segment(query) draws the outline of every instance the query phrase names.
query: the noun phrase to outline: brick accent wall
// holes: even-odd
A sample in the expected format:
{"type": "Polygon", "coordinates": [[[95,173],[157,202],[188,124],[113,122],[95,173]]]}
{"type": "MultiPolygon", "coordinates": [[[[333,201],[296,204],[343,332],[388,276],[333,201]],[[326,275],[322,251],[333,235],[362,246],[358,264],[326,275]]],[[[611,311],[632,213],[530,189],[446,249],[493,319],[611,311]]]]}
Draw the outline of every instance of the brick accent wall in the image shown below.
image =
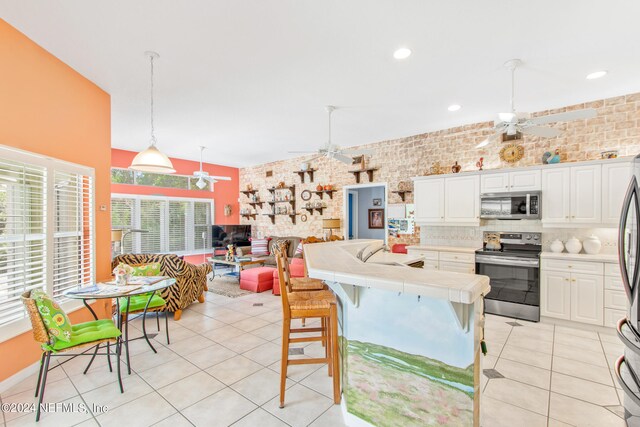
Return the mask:
{"type": "MultiPolygon", "coordinates": [[[[374,153],[368,160],[368,165],[379,168],[374,175],[374,182],[386,182],[390,192],[397,189],[401,182],[412,188],[410,177],[426,175],[435,161],[448,169],[457,161],[462,167],[462,171],[477,170],[475,165],[480,157],[484,158],[484,169],[496,169],[540,164],[543,153],[560,149],[562,162],[570,162],[599,159],[603,151],[618,150],[620,156],[640,154],[640,92],[629,95],[594,101],[562,108],[534,113],[533,117],[585,108],[596,108],[599,115],[593,119],[554,124],[563,134],[555,138],[545,138],[524,136],[525,153],[523,159],[512,165],[501,161],[498,155],[502,142],[495,142],[478,150],[474,147],[492,133],[493,122],[476,123],[399,139],[378,142],[354,147],[373,149],[374,153]]],[[[293,172],[300,169],[300,164],[314,156],[307,156],[240,169],[240,189],[244,190],[249,183],[260,192],[261,200],[267,200],[269,195],[266,189],[282,181],[289,185],[296,184],[296,212],[307,214],[308,220],[301,223],[299,214],[295,226],[287,216],[277,216],[273,225],[269,217],[260,215],[261,209],[257,208],[258,214],[255,220],[242,218],[242,223],[254,225],[254,233],[258,235],[296,236],[323,235],[322,218],[342,218],[343,204],[342,186],[355,184],[355,177],[347,171],[358,168],[324,158],[312,161],[311,167],[318,169],[311,184],[305,176],[305,183],[301,185],[299,175],[293,172]],[[300,209],[304,204],[299,194],[306,189],[313,190],[319,184],[334,184],[337,190],[332,200],[324,199],[328,206],[321,217],[317,212],[312,215],[300,209]],[[272,171],[273,177],[265,178],[266,171],[272,171]]],[[[420,243],[420,230],[417,226],[414,234],[389,239],[389,243],[420,243]]],[[[402,203],[397,195],[389,193],[389,203],[402,203]]],[[[241,195],[240,208],[248,208],[246,196],[241,195]]],[[[413,199],[410,193],[405,203],[412,203],[413,199]]],[[[360,182],[368,182],[365,175],[360,182]]],[[[317,196],[313,195],[311,201],[317,200],[317,196]]]]}

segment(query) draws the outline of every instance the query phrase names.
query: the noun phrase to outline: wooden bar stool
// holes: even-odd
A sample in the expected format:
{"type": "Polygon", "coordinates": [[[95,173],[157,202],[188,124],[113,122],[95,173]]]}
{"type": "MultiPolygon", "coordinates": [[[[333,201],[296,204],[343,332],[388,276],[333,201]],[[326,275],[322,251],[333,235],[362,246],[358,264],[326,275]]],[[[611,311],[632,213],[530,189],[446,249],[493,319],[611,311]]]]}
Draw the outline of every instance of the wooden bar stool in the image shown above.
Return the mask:
{"type": "Polygon", "coordinates": [[[283,259],[283,266],[285,270],[285,273],[288,278],[289,288],[289,292],[312,291],[327,290],[328,288],[321,279],[317,279],[306,277],[306,265],[305,268],[305,277],[292,277],[290,271],[290,262],[286,251],[278,251],[283,259]]]}
{"type": "Polygon", "coordinates": [[[280,284],[283,313],[283,326],[280,393],[280,408],[284,408],[285,389],[288,365],[327,363],[329,372],[329,376],[333,377],[334,404],[339,404],[341,399],[339,365],[337,303],[335,295],[329,290],[302,292],[289,292],[290,279],[285,269],[285,263],[283,257],[277,252],[276,259],[280,284]],[[289,347],[291,343],[310,342],[319,342],[325,344],[325,358],[289,359],[289,347]],[[308,328],[300,329],[290,327],[293,319],[319,318],[323,320],[320,328],[308,328]],[[319,336],[291,337],[293,333],[321,332],[319,336]]]}

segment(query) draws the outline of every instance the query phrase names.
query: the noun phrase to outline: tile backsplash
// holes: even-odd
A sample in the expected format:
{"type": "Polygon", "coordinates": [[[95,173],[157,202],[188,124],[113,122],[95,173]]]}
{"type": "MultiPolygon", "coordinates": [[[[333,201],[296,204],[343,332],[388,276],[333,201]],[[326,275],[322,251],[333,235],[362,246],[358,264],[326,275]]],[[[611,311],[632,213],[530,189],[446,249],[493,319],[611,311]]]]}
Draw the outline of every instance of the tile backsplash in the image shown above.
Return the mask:
{"type": "Polygon", "coordinates": [[[420,230],[420,242],[424,245],[436,245],[470,247],[481,247],[483,231],[524,232],[542,232],[543,251],[549,251],[550,244],[556,239],[566,242],[570,238],[574,236],[581,241],[592,235],[598,236],[602,244],[601,254],[613,254],[617,252],[617,228],[549,228],[543,227],[540,221],[525,220],[515,221],[490,220],[482,221],[480,227],[446,226],[438,226],[434,227],[422,226],[420,230]]]}

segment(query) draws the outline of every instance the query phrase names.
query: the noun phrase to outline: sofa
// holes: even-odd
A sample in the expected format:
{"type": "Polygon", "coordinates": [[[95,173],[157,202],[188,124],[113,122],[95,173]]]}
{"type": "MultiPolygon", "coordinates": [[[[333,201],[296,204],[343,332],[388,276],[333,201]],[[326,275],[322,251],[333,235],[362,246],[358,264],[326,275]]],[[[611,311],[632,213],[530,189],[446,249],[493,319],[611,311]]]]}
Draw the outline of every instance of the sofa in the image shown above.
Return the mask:
{"type": "Polygon", "coordinates": [[[112,269],[116,267],[119,263],[124,263],[132,266],[151,263],[160,263],[160,270],[162,275],[177,279],[176,283],[160,292],[160,296],[166,301],[166,307],[165,311],[173,312],[175,321],[180,319],[182,311],[192,303],[197,300],[202,303],[205,301],[204,293],[207,289],[207,275],[212,272],[212,268],[209,263],[197,265],[186,262],[178,256],[174,254],[123,254],[115,257],[112,261],[112,269]]]}
{"type": "Polygon", "coordinates": [[[289,240],[288,257],[292,259],[295,258],[301,258],[301,254],[296,255],[295,253],[298,246],[303,240],[301,237],[291,236],[281,237],[275,236],[271,236],[268,245],[269,255],[257,255],[251,254],[251,246],[241,247],[240,248],[242,251],[243,255],[250,255],[254,258],[264,260],[266,266],[276,267],[276,262],[275,257],[272,253],[272,247],[274,243],[278,240],[284,239],[289,240]]]}

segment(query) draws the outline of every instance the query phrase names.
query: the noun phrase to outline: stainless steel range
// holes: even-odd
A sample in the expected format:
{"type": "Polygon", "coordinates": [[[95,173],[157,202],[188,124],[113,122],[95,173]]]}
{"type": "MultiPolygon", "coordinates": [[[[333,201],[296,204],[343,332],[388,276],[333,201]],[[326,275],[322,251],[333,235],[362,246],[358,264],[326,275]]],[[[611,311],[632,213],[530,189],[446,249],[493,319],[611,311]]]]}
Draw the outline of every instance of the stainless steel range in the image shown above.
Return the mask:
{"type": "Polygon", "coordinates": [[[540,264],[539,257],[541,250],[541,233],[484,232],[484,238],[483,249],[476,250],[476,273],[490,277],[491,290],[485,298],[485,311],[489,313],[538,322],[540,318],[540,264]]]}

